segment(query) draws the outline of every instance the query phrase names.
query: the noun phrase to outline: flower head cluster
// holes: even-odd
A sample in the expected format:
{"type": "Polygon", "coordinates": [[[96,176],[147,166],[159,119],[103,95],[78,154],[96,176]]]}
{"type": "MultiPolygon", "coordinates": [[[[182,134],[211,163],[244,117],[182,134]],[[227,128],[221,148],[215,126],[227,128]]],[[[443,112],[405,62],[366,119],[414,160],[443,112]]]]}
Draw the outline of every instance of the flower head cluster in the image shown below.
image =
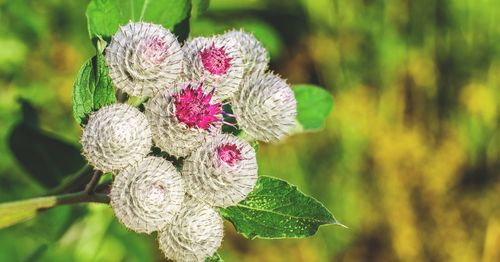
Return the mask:
{"type": "Polygon", "coordinates": [[[130,95],[149,98],[141,111],[129,105],[117,104],[102,108],[91,115],[82,135],[83,153],[95,168],[104,172],[113,172],[115,176],[110,195],[112,208],[119,221],[129,229],[143,233],[158,232],[160,248],[166,257],[179,261],[203,261],[217,250],[221,243],[223,235],[222,219],[215,208],[234,205],[246,198],[257,182],[257,164],[255,150],[248,141],[240,137],[221,132],[224,124],[236,126],[250,138],[267,142],[273,142],[282,139],[295,124],[296,106],[294,95],[285,80],[267,70],[269,59],[267,52],[256,38],[244,31],[230,31],[222,35],[190,39],[182,47],[168,30],[158,25],[143,23],[129,23],[118,30],[106,50],[106,58],[114,85],[130,95]],[[182,165],[177,166],[163,158],[165,154],[176,157],[182,165]],[[238,123],[227,123],[224,116],[234,117],[238,123]],[[234,114],[224,111],[231,106],[234,114]],[[153,146],[164,152],[152,150],[153,146]]]}

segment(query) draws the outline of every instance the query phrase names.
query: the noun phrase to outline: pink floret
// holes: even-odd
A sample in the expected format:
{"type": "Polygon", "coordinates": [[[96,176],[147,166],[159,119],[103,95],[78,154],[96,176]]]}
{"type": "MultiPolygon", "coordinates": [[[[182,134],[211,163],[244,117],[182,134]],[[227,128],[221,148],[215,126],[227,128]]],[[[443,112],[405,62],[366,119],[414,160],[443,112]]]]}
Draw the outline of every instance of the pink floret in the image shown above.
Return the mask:
{"type": "Polygon", "coordinates": [[[217,149],[217,155],[219,159],[220,160],[231,166],[232,166],[242,160],[240,151],[235,144],[222,144],[224,145],[220,145],[217,149]]]}
{"type": "Polygon", "coordinates": [[[205,69],[212,74],[219,75],[225,74],[231,66],[230,61],[233,59],[227,55],[224,47],[216,48],[214,44],[208,48],[203,49],[200,53],[202,63],[205,69]]]}
{"type": "Polygon", "coordinates": [[[213,123],[221,120],[222,106],[220,103],[210,104],[213,92],[204,95],[201,84],[197,87],[192,89],[190,85],[178,94],[174,95],[176,114],[177,119],[191,128],[195,127],[203,129],[208,129],[213,123]]]}

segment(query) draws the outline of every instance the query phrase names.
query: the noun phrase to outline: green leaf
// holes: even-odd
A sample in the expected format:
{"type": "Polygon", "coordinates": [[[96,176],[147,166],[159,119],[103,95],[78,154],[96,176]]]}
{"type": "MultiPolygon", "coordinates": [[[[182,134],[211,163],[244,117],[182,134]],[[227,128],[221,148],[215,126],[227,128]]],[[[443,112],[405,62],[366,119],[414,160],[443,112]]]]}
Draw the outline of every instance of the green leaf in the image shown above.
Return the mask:
{"type": "Polygon", "coordinates": [[[192,12],[191,12],[193,17],[198,17],[202,14],[208,9],[210,2],[210,0],[192,0],[192,12]]]}
{"type": "MultiPolygon", "coordinates": [[[[118,30],[119,26],[127,24],[130,21],[141,21],[159,24],[175,32],[174,27],[179,24],[183,23],[190,16],[191,8],[191,0],[91,0],[87,8],[86,14],[88,22],[88,28],[91,39],[95,43],[99,35],[107,41],[118,30]]],[[[185,26],[181,28],[185,31],[185,26]]]]}
{"type": "Polygon", "coordinates": [[[300,84],[292,86],[297,102],[297,119],[304,130],[313,130],[322,128],[326,119],[332,108],[333,104],[333,99],[330,93],[320,87],[309,84],[300,84]]]}
{"type": "Polygon", "coordinates": [[[260,145],[258,141],[253,141],[252,144],[253,149],[254,147],[255,152],[258,152],[260,148],[260,145]]]}
{"type": "Polygon", "coordinates": [[[319,202],[313,198],[302,193],[294,186],[289,184],[285,181],[276,178],[261,176],[258,180],[257,184],[253,192],[244,200],[235,206],[220,209],[221,215],[235,226],[236,230],[245,237],[250,239],[259,238],[299,238],[313,235],[317,231],[319,226],[335,224],[340,225],[329,211],[319,202]]]}
{"type": "Polygon", "coordinates": [[[81,169],[86,164],[77,147],[61,140],[43,131],[38,128],[38,120],[34,109],[27,101],[21,101],[22,104],[23,118],[12,130],[9,136],[9,146],[16,159],[21,165],[33,178],[46,187],[55,187],[62,181],[64,177],[81,169]]]}
{"type": "Polygon", "coordinates": [[[88,115],[92,112],[102,107],[116,102],[115,93],[112,85],[112,81],[108,73],[108,68],[102,54],[97,54],[97,55],[88,60],[81,68],[78,74],[73,87],[73,115],[77,122],[81,124],[86,122],[88,115]]]}
{"type": "Polygon", "coordinates": [[[205,262],[224,262],[224,261],[221,256],[217,253],[214,254],[214,255],[206,259],[205,262]]]}

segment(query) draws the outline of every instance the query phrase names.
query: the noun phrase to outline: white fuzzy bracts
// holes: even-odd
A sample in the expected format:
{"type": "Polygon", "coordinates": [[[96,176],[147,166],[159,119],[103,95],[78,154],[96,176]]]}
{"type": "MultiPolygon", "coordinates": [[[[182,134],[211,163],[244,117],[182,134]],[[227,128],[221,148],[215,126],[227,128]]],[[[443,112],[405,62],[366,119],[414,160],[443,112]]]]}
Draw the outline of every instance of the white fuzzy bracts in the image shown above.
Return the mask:
{"type": "Polygon", "coordinates": [[[233,98],[232,105],[233,110],[240,128],[251,137],[255,139],[267,142],[276,142],[280,140],[295,126],[296,110],[296,101],[293,92],[285,80],[274,74],[270,73],[254,73],[245,79],[240,89],[233,98]]]}
{"type": "Polygon", "coordinates": [[[146,97],[152,96],[172,83],[179,77],[182,70],[183,58],[183,53],[176,37],[168,30],[159,25],[142,23],[130,23],[124,26],[120,27],[119,31],[114,35],[110,44],[106,50],[106,60],[109,67],[110,76],[116,87],[133,96],[146,97]]]}
{"type": "Polygon", "coordinates": [[[269,60],[269,55],[267,51],[257,39],[251,34],[244,31],[231,30],[227,32],[223,35],[224,38],[236,40],[240,45],[243,57],[243,62],[245,71],[245,75],[250,75],[254,73],[262,73],[268,68],[269,60]]]}
{"type": "Polygon", "coordinates": [[[116,104],[104,107],[90,115],[87,125],[85,126],[81,140],[84,155],[90,164],[96,168],[104,172],[109,172],[121,170],[128,165],[135,163],[147,155],[150,151],[152,144],[151,133],[146,116],[134,107],[124,104],[116,104]]]}
{"type": "Polygon", "coordinates": [[[159,246],[165,256],[173,260],[182,262],[205,261],[206,258],[213,255],[221,245],[223,234],[223,225],[222,220],[217,211],[205,204],[192,199],[187,199],[182,208],[175,218],[172,224],[164,228],[158,235],[159,246]]]}
{"type": "Polygon", "coordinates": [[[231,135],[221,134],[212,139],[190,155],[185,161],[181,172],[186,185],[187,192],[196,198],[212,206],[225,207],[236,204],[245,198],[253,189],[257,180],[257,164],[255,151],[251,145],[246,141],[242,139],[231,135]]]}
{"type": "Polygon", "coordinates": [[[110,194],[111,204],[115,214],[121,223],[130,229],[140,233],[150,233],[161,229],[173,221],[174,217],[181,208],[185,193],[181,177],[174,166],[169,162],[161,158],[150,156],[137,163],[122,170],[116,177],[110,194]]]}

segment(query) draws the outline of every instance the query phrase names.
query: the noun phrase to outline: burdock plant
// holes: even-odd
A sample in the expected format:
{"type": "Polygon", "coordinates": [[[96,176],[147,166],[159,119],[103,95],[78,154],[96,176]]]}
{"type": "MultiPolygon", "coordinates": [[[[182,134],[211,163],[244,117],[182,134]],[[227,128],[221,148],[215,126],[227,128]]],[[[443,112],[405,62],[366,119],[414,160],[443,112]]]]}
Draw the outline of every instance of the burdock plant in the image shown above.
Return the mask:
{"type": "MultiPolygon", "coordinates": [[[[173,7],[165,7],[153,0],[142,3],[140,17],[126,13],[127,7],[119,1],[104,1],[92,0],[87,11],[90,35],[96,47],[96,55],[83,65],[74,84],[73,105],[74,116],[84,129],[81,138],[82,154],[89,164],[79,176],[89,178],[82,192],[74,193],[75,186],[70,184],[59,188],[60,195],[4,204],[0,205],[0,215],[7,216],[19,206],[35,211],[61,204],[88,202],[109,203],[117,218],[123,226],[138,233],[157,234],[160,248],[166,257],[178,261],[213,261],[222,260],[216,252],[223,240],[223,218],[229,220],[242,235],[248,238],[295,238],[313,235],[321,225],[338,223],[333,216],[322,204],[280,179],[259,175],[256,155],[259,142],[273,143],[282,141],[290,134],[320,128],[331,106],[331,97],[319,88],[309,85],[298,85],[293,88],[280,76],[268,70],[269,56],[263,45],[250,33],[243,30],[230,30],[223,34],[186,39],[172,28],[185,28],[178,17],[185,14],[173,7]],[[111,181],[100,181],[103,173],[111,174],[111,181]],[[175,16],[177,20],[164,20],[175,16]]],[[[2,226],[17,222],[13,219],[2,226]]]]}

